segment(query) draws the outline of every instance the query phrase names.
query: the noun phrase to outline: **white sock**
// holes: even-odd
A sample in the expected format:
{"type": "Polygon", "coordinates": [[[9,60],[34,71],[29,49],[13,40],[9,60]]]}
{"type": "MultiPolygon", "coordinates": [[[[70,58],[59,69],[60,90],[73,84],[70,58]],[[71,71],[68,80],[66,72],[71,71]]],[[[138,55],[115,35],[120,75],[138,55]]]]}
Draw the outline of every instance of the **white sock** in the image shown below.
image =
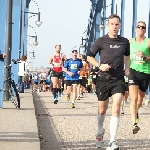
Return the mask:
{"type": "Polygon", "coordinates": [[[98,126],[98,133],[96,134],[102,134],[103,132],[103,125],[104,119],[106,114],[102,115],[102,116],[98,114],[97,116],[98,126]]]}
{"type": "Polygon", "coordinates": [[[72,100],[72,104],[73,103],[76,101],[72,100]]]}
{"type": "Polygon", "coordinates": [[[110,142],[111,143],[116,140],[116,135],[117,133],[120,120],[120,118],[118,117],[111,116],[110,125],[110,133],[111,137],[110,142]]]}

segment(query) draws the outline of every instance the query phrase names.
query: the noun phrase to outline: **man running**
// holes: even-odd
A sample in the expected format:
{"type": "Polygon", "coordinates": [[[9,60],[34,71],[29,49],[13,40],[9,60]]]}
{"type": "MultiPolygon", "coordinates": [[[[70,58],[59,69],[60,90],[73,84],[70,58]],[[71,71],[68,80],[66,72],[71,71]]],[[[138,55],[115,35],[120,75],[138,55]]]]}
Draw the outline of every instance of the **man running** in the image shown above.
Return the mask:
{"type": "Polygon", "coordinates": [[[55,104],[57,104],[58,100],[58,92],[61,93],[61,89],[60,86],[61,88],[62,76],[63,76],[62,69],[63,64],[66,59],[66,55],[62,53],[60,53],[61,51],[61,45],[56,45],[55,48],[56,51],[55,54],[51,55],[50,60],[50,64],[54,65],[53,66],[53,70],[51,75],[51,79],[53,87],[54,103],[55,104]]]}
{"type": "Polygon", "coordinates": [[[133,129],[132,127],[133,134],[137,134],[140,129],[137,124],[139,119],[138,115],[138,111],[142,104],[145,93],[148,87],[149,82],[150,78],[150,39],[145,37],[146,29],[146,23],[142,21],[140,21],[137,23],[136,30],[136,38],[131,39],[130,42],[130,54],[131,52],[130,59],[130,67],[129,86],[129,92],[131,96],[131,99],[130,108],[133,124],[133,129]]]}
{"type": "Polygon", "coordinates": [[[66,99],[69,100],[70,100],[70,95],[73,87],[73,98],[71,106],[73,108],[75,108],[75,105],[74,104],[77,97],[77,87],[79,83],[79,74],[83,66],[82,62],[81,60],[77,58],[78,53],[77,50],[73,50],[72,53],[72,58],[68,59],[64,64],[64,72],[66,72],[66,81],[67,91],[67,95],[66,99]]]}
{"type": "Polygon", "coordinates": [[[128,39],[125,38],[118,35],[119,29],[121,28],[120,17],[117,15],[113,14],[108,17],[108,21],[107,25],[108,29],[108,34],[107,34],[102,37],[98,38],[92,46],[88,54],[87,59],[91,64],[99,68],[100,70],[98,74],[97,82],[96,87],[96,92],[98,99],[98,113],[97,117],[98,123],[98,131],[96,137],[96,146],[98,147],[102,147],[103,142],[103,138],[105,131],[103,127],[103,124],[107,108],[108,108],[109,99],[112,95],[113,100],[112,105],[112,114],[110,122],[110,133],[111,137],[108,146],[107,150],[119,150],[119,147],[117,146],[116,139],[116,135],[118,130],[119,122],[120,108],[122,99],[125,92],[125,87],[124,74],[129,75],[129,67],[130,61],[129,63],[130,57],[129,59],[130,51],[130,47],[128,39]],[[95,57],[98,52],[100,55],[100,63],[98,63],[96,59],[93,57],[95,57]],[[125,71],[124,68],[124,62],[125,64],[125,71]]]}
{"type": "Polygon", "coordinates": [[[125,82],[125,92],[124,97],[121,104],[121,114],[124,115],[124,111],[123,106],[127,104],[127,100],[129,95],[129,90],[128,81],[128,77],[126,76],[124,76],[125,82]]]}
{"type": "Polygon", "coordinates": [[[92,91],[95,96],[96,92],[95,94],[96,91],[96,79],[98,76],[98,74],[99,68],[98,68],[94,66],[91,68],[90,76],[91,74],[92,78],[92,91]]]}
{"type": "Polygon", "coordinates": [[[46,92],[46,82],[47,74],[46,70],[42,70],[44,71],[40,74],[40,79],[41,79],[40,83],[42,91],[45,92],[46,92]]]}
{"type": "Polygon", "coordinates": [[[80,87],[80,91],[81,95],[77,98],[79,99],[86,96],[85,94],[86,92],[86,87],[87,83],[88,73],[90,66],[89,65],[85,60],[85,56],[81,54],[80,53],[79,59],[81,59],[83,64],[84,69],[82,69],[82,71],[80,73],[80,78],[79,76],[80,80],[80,85],[79,89],[80,87]]]}

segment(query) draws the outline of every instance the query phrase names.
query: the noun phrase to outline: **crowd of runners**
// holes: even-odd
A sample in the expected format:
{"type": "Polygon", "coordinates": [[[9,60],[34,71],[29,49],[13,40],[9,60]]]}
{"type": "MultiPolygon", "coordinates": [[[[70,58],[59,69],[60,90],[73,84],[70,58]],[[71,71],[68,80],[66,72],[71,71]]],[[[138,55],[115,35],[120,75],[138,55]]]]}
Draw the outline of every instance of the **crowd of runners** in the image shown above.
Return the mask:
{"type": "MultiPolygon", "coordinates": [[[[55,45],[55,52],[50,58],[49,63],[53,66],[52,70],[48,73],[44,72],[40,74],[41,82],[40,82],[42,91],[47,91],[47,84],[50,90],[52,90],[54,98],[54,104],[60,103],[58,102],[59,96],[63,96],[64,92],[66,93],[66,100],[69,101],[71,97],[70,96],[72,93],[71,106],[73,108],[75,108],[75,101],[79,100],[83,97],[86,97],[86,93],[90,92],[97,95],[98,101],[98,112],[97,116],[98,124],[98,130],[96,136],[96,147],[103,147],[103,137],[105,133],[105,128],[104,130],[103,126],[110,96],[112,99],[112,115],[110,121],[110,140],[108,144],[107,150],[119,150],[119,147],[116,142],[116,137],[119,125],[120,118],[119,117],[122,112],[123,115],[123,105],[126,104],[129,94],[130,96],[130,111],[133,124],[131,125],[133,134],[137,134],[140,129],[138,125],[139,119],[139,110],[142,105],[143,100],[145,96],[145,93],[148,88],[150,77],[150,40],[145,37],[146,29],[146,23],[142,21],[138,22],[136,28],[135,26],[136,37],[129,39],[120,36],[118,33],[121,27],[120,21],[120,17],[114,14],[113,14],[108,17],[108,21],[107,25],[109,33],[97,39],[93,44],[91,48],[86,57],[81,54],[78,54],[78,50],[72,50],[71,54],[71,58],[67,59],[65,54],[61,53],[61,45],[55,45]],[[94,58],[98,52],[100,55],[100,63],[94,58]],[[49,75],[48,82],[46,81],[49,75]]],[[[37,73],[34,76],[34,90],[38,89],[36,80],[37,78],[37,73]]]]}

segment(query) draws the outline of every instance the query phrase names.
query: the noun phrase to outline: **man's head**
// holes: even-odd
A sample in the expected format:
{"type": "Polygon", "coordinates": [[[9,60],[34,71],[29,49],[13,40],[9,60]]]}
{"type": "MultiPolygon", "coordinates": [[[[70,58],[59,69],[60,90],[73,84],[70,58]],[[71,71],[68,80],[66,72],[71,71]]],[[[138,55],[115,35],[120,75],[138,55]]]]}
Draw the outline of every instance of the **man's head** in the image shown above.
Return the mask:
{"type": "Polygon", "coordinates": [[[55,48],[56,52],[59,53],[60,53],[61,49],[61,45],[56,45],[55,48]]]}
{"type": "Polygon", "coordinates": [[[71,55],[73,59],[76,59],[78,54],[77,50],[72,50],[72,54],[71,55]]]}
{"type": "Polygon", "coordinates": [[[118,35],[119,29],[120,31],[121,25],[120,20],[121,20],[119,16],[115,14],[113,14],[109,16],[108,19],[107,25],[109,34],[114,36],[118,35]]]}
{"type": "Polygon", "coordinates": [[[146,32],[146,23],[142,21],[139,21],[137,24],[135,31],[136,31],[137,36],[144,36],[146,32]]]}

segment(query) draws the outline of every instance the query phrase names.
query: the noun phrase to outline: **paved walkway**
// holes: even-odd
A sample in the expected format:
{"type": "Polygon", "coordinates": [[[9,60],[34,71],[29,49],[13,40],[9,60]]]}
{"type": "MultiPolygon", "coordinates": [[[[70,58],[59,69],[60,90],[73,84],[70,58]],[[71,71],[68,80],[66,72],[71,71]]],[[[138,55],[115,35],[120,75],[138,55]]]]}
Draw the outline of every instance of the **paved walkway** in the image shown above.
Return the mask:
{"type": "MultiPolygon", "coordinates": [[[[64,144],[67,150],[95,150],[95,134],[97,130],[97,120],[96,116],[97,112],[97,98],[91,94],[88,94],[86,98],[81,99],[80,101],[76,101],[76,105],[75,103],[76,108],[74,109],[71,108],[71,102],[67,102],[64,95],[64,97],[60,97],[59,101],[60,102],[56,105],[53,104],[53,95],[49,92],[41,92],[36,94],[40,95],[39,96],[44,106],[45,104],[45,109],[46,111],[49,115],[59,136],[54,137],[57,139],[57,140],[63,142],[60,144],[64,144]]],[[[150,150],[150,132],[149,128],[150,122],[150,106],[147,107],[143,106],[140,110],[139,112],[140,116],[140,120],[139,125],[141,129],[138,134],[134,135],[133,135],[131,131],[132,129],[132,123],[129,111],[129,102],[125,108],[125,115],[121,117],[120,125],[118,134],[117,139],[119,145],[121,146],[121,150],[150,150]]],[[[105,143],[104,147],[105,149],[107,145],[109,140],[109,122],[111,114],[111,102],[110,102],[105,122],[104,126],[106,131],[106,133],[104,137],[105,143]]],[[[58,150],[54,148],[50,149],[48,150],[58,150]]]]}
{"type": "Polygon", "coordinates": [[[35,114],[35,109],[34,107],[32,93],[28,90],[26,90],[26,93],[20,93],[21,103],[21,109],[19,110],[15,108],[14,104],[10,101],[4,101],[4,108],[2,109],[0,109],[0,116],[1,120],[0,127],[0,150],[40,150],[40,143],[38,133],[37,122],[35,114]]]}

